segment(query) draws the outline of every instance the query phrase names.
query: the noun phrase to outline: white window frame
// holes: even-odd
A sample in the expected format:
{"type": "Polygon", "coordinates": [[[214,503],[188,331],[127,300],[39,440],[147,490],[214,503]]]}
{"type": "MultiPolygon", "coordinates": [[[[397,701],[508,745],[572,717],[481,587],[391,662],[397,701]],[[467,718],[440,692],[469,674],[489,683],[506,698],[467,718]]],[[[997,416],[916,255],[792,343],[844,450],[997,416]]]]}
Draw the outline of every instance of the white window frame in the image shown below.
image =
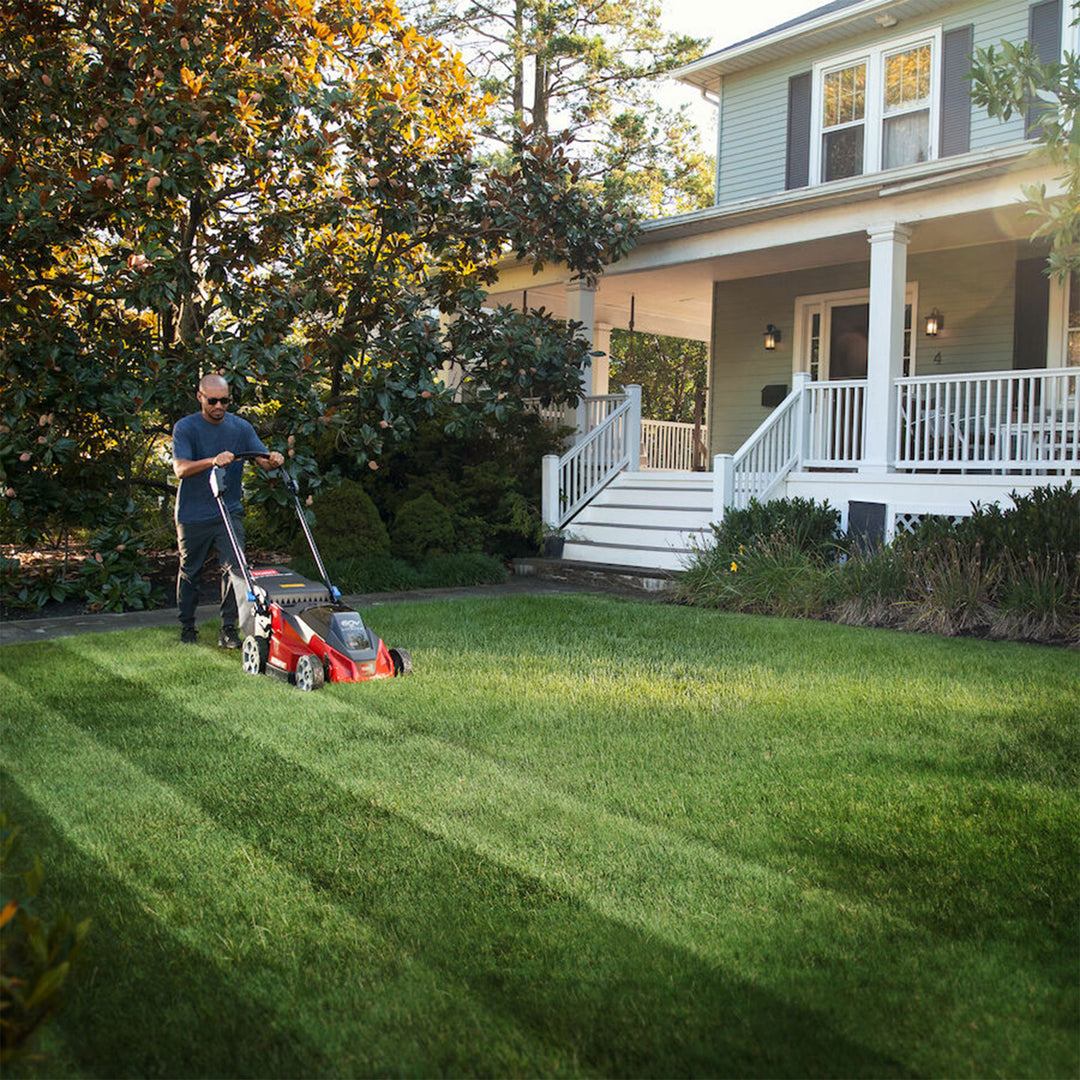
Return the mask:
{"type": "MultiPolygon", "coordinates": [[[[935,27],[880,43],[871,47],[832,57],[814,65],[811,111],[810,175],[814,184],[826,183],[821,176],[824,164],[822,156],[824,79],[828,73],[862,62],[866,62],[866,104],[864,120],[863,172],[857,175],[865,176],[882,171],[884,113],[884,61],[886,55],[907,50],[924,43],[931,45],[928,161],[936,160],[939,152],[942,36],[941,26],[935,27]]],[[[852,180],[858,177],[842,178],[852,180]]]]}

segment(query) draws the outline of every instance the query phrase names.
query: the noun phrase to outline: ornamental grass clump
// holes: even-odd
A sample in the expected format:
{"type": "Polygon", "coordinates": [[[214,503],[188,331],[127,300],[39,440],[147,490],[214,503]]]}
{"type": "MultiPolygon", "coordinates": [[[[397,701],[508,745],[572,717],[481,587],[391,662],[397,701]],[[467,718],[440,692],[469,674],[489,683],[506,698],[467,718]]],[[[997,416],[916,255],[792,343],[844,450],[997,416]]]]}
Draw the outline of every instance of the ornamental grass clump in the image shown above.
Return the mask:
{"type": "Polygon", "coordinates": [[[1022,560],[1008,552],[1001,562],[1001,576],[990,626],[990,636],[1001,639],[1044,641],[1064,641],[1074,646],[1080,646],[1080,556],[1069,557],[1063,554],[1030,555],[1022,560]]]}
{"type": "Polygon", "coordinates": [[[753,498],[745,509],[727,511],[721,524],[713,526],[714,544],[696,549],[692,563],[681,578],[678,595],[683,602],[741,612],[818,618],[826,615],[829,605],[836,560],[842,551],[838,533],[840,514],[826,503],[817,505],[810,500],[795,498],[762,503],[753,498]]]}
{"type": "Polygon", "coordinates": [[[1060,487],[1046,486],[1025,494],[1012,492],[1013,507],[974,505],[970,516],[958,522],[943,516],[926,516],[912,532],[899,534],[892,543],[871,548],[839,538],[837,511],[803,500],[781,500],[726,512],[723,523],[713,527],[714,545],[698,549],[681,579],[678,598],[692,604],[751,613],[826,618],[853,625],[890,627],[952,636],[969,635],[1080,646],[1080,493],[1069,482],[1060,487]]]}

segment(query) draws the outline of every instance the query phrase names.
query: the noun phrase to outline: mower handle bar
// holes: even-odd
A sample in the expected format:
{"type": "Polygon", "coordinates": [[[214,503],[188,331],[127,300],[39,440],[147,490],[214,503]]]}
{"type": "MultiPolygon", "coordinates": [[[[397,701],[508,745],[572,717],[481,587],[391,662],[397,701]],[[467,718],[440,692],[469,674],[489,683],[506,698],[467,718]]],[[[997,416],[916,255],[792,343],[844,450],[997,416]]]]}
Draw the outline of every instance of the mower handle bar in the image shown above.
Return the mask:
{"type": "MultiPolygon", "coordinates": [[[[283,467],[279,467],[286,488],[292,498],[297,516],[323,581],[334,600],[340,597],[340,592],[331,582],[300,503],[298,490],[295,480],[283,467]]],[[[242,451],[234,454],[234,460],[242,462],[252,460],[265,459],[268,455],[260,451],[242,451]]]]}

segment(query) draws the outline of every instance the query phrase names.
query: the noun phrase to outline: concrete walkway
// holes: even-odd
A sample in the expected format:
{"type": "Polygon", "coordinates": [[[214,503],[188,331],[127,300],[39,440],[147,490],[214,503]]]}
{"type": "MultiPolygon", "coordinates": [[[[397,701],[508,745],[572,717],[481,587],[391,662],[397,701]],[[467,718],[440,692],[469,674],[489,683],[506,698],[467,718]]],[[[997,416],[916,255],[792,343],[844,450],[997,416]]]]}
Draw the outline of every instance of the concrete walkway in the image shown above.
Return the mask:
{"type": "MultiPolygon", "coordinates": [[[[169,606],[150,611],[92,614],[11,620],[0,623],[0,646],[47,640],[83,634],[149,627],[175,627],[179,636],[176,608],[169,606]]],[[[342,602],[362,612],[383,604],[483,597],[497,598],[518,595],[540,595],[608,591],[576,582],[552,581],[536,577],[513,576],[504,584],[445,589],[429,589],[344,596],[342,602]]],[[[219,604],[200,605],[197,611],[197,625],[218,618],[219,604]]]]}

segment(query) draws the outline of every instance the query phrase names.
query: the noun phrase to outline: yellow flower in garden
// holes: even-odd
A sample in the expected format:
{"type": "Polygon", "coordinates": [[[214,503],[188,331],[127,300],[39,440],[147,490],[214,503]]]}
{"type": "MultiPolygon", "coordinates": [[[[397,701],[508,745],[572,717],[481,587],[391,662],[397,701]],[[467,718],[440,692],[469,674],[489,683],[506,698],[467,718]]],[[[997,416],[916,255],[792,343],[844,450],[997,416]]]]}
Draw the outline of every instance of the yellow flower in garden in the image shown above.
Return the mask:
{"type": "Polygon", "coordinates": [[[738,569],[738,564],[734,561],[732,561],[730,568],[732,572],[736,572],[738,569]]]}

